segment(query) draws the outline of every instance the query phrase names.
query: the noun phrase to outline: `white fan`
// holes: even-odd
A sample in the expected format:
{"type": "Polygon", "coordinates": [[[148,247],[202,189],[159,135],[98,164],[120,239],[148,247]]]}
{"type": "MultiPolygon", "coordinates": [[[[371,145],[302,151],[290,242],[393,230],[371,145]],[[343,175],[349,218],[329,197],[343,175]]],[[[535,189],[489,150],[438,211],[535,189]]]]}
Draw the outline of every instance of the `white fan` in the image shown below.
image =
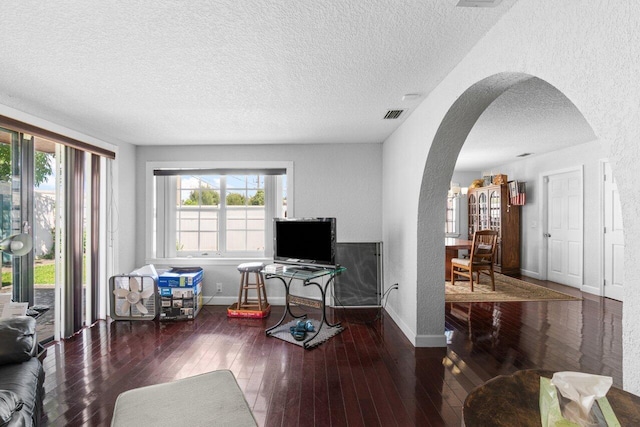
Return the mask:
{"type": "Polygon", "coordinates": [[[148,314],[148,310],[145,306],[143,300],[150,298],[154,293],[154,289],[150,287],[146,289],[141,289],[141,283],[134,277],[129,277],[129,289],[121,288],[117,288],[113,290],[114,295],[119,298],[123,298],[126,300],[118,307],[120,316],[125,316],[129,314],[129,311],[132,305],[142,314],[148,314]]]}
{"type": "Polygon", "coordinates": [[[155,280],[151,277],[145,276],[134,276],[122,275],[112,277],[110,281],[113,297],[111,305],[112,313],[111,317],[117,320],[136,319],[154,319],[158,311],[156,307],[157,303],[155,280]]]}

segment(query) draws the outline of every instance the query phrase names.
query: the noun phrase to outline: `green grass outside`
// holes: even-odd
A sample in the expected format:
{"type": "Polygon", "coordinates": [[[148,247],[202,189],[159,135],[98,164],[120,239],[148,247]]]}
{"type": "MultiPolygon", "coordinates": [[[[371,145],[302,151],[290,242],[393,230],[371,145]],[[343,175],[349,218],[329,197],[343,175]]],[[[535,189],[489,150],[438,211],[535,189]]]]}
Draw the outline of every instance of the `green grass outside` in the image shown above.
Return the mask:
{"type": "MultiPolygon", "coordinates": [[[[48,284],[55,284],[55,265],[53,264],[35,265],[34,272],[34,281],[35,285],[48,284]]],[[[2,286],[10,286],[12,283],[12,275],[11,271],[3,271],[2,276],[2,286]]]]}

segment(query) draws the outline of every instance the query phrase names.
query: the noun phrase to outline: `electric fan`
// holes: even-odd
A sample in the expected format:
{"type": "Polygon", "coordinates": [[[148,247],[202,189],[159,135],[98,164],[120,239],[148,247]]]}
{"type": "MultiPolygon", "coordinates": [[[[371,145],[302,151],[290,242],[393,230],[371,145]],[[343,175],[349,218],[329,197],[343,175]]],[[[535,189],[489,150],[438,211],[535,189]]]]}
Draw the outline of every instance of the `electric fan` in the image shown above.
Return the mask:
{"type": "Polygon", "coordinates": [[[111,310],[111,317],[116,320],[151,320],[157,317],[158,313],[158,299],[157,284],[154,276],[130,275],[119,275],[110,278],[111,310]]]}

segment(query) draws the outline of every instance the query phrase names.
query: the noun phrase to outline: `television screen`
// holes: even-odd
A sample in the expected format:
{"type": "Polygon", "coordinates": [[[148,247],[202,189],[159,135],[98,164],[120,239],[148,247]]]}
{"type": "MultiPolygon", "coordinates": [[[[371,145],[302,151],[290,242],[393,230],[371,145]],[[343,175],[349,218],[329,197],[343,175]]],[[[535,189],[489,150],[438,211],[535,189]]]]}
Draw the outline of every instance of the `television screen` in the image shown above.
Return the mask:
{"type": "Polygon", "coordinates": [[[336,222],[336,218],[307,218],[289,219],[275,218],[274,223],[274,260],[283,263],[311,266],[335,267],[336,222]]]}

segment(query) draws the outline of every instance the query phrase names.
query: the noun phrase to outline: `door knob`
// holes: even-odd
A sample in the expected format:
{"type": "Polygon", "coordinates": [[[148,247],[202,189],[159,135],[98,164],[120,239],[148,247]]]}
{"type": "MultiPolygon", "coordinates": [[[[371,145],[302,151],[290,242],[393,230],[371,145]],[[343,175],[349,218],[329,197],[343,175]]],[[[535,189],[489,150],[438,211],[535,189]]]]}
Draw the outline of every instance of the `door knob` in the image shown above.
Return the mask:
{"type": "Polygon", "coordinates": [[[547,237],[551,237],[551,234],[547,233],[543,233],[545,234],[542,236],[549,238],[547,237]]]}

